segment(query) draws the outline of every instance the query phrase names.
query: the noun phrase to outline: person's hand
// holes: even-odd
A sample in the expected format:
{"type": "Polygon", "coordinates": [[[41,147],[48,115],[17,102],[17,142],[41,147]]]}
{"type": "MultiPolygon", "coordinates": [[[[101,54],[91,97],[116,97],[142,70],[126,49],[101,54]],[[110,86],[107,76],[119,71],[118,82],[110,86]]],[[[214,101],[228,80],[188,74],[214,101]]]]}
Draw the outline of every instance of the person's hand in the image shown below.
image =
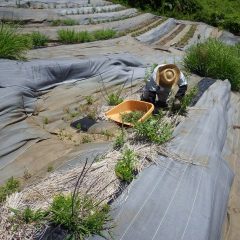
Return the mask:
{"type": "Polygon", "coordinates": [[[174,109],[180,109],[181,105],[181,103],[179,99],[177,98],[175,98],[173,105],[174,109]]]}

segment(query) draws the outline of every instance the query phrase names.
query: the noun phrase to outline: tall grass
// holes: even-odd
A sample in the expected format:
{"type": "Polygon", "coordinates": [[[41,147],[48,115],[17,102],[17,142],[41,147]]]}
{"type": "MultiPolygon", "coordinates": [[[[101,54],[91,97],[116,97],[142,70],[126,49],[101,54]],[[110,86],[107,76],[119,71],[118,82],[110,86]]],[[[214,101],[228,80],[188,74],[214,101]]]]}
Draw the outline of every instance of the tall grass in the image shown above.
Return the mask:
{"type": "Polygon", "coordinates": [[[200,43],[191,47],[188,51],[183,61],[185,68],[192,72],[201,75],[199,76],[211,77],[216,79],[220,79],[224,80],[227,79],[231,82],[232,90],[240,90],[240,46],[229,46],[217,40],[213,39],[210,39],[203,43],[200,43]]]}
{"type": "Polygon", "coordinates": [[[25,56],[26,51],[32,48],[32,40],[29,36],[20,34],[19,29],[16,25],[0,23],[0,58],[13,59],[20,60],[25,59],[24,54],[25,56]]]}
{"type": "Polygon", "coordinates": [[[86,31],[82,31],[78,32],[74,30],[66,29],[62,29],[58,31],[58,38],[60,42],[69,44],[72,43],[81,43],[95,41],[100,40],[104,40],[112,38],[116,35],[116,31],[115,31],[111,29],[104,29],[91,32],[86,31]]]}

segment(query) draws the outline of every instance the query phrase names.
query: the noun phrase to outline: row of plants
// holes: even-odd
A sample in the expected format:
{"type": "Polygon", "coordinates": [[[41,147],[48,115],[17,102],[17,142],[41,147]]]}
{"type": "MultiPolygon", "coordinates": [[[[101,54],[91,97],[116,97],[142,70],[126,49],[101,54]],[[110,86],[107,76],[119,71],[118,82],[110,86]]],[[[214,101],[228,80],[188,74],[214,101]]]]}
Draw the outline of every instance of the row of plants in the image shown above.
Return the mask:
{"type": "MultiPolygon", "coordinates": [[[[19,26],[11,24],[1,23],[0,26],[0,58],[22,60],[24,60],[26,52],[31,49],[36,48],[47,46],[49,39],[47,36],[39,32],[34,32],[30,34],[22,34],[19,26]]],[[[116,31],[109,29],[103,29],[92,32],[84,31],[78,32],[74,30],[65,30],[63,29],[58,31],[59,42],[64,43],[80,43],[101,40],[105,40],[116,37],[116,31]]]]}
{"type": "Polygon", "coordinates": [[[112,0],[112,2],[122,4],[127,6],[134,7],[141,9],[142,11],[153,12],[154,14],[177,18],[180,19],[185,19],[189,20],[202,21],[214,26],[224,28],[235,34],[240,35],[240,27],[239,4],[239,0],[233,0],[232,1],[226,0],[215,0],[210,2],[207,0],[154,0],[150,1],[142,0],[112,0]]]}
{"type": "Polygon", "coordinates": [[[86,31],[81,31],[79,32],[72,29],[62,29],[58,31],[58,40],[62,43],[68,44],[75,43],[80,43],[96,41],[101,40],[105,40],[113,38],[116,36],[116,31],[112,29],[107,29],[97,30],[92,32],[86,31]]]}

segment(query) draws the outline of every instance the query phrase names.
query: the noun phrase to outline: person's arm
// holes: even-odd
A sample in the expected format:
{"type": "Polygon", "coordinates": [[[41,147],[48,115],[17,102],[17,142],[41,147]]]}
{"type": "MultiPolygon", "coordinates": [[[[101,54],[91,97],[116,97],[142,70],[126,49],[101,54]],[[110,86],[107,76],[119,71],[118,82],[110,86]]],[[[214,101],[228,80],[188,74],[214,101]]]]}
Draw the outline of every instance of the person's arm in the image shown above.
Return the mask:
{"type": "Polygon", "coordinates": [[[178,83],[179,87],[178,91],[175,97],[180,100],[184,97],[187,90],[187,86],[188,86],[187,80],[182,72],[180,74],[179,85],[178,83]]]}
{"type": "Polygon", "coordinates": [[[156,94],[157,86],[154,80],[154,72],[147,81],[142,93],[141,100],[144,101],[151,102],[149,103],[155,104],[156,98],[156,94]]]}

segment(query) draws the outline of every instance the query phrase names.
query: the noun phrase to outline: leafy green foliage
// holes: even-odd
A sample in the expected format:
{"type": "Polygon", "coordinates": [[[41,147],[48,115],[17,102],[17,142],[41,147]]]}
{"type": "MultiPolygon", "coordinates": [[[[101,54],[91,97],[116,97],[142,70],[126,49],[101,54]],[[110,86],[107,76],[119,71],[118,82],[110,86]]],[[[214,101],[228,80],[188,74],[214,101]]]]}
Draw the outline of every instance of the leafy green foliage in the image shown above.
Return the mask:
{"type": "Polygon", "coordinates": [[[106,204],[101,206],[95,202],[88,196],[83,197],[77,196],[73,202],[73,197],[70,195],[66,196],[62,195],[59,195],[54,198],[50,208],[51,216],[51,220],[54,224],[64,226],[62,227],[66,228],[75,239],[84,239],[92,235],[103,235],[101,233],[104,229],[104,225],[110,220],[109,213],[110,207],[106,204]],[[74,212],[72,209],[74,203],[74,212]]]}
{"type": "Polygon", "coordinates": [[[12,213],[13,211],[15,215],[14,220],[15,220],[28,224],[28,223],[39,222],[44,219],[45,219],[48,214],[48,212],[47,211],[43,211],[40,209],[39,209],[35,211],[33,210],[28,206],[23,210],[22,211],[15,209],[11,209],[12,213]]]}
{"type": "Polygon", "coordinates": [[[112,93],[108,95],[107,98],[107,102],[109,106],[115,106],[123,102],[123,97],[122,99],[118,93],[112,93]]]}
{"type": "Polygon", "coordinates": [[[231,83],[232,89],[239,91],[240,89],[240,52],[238,46],[229,46],[219,41],[212,39],[210,39],[203,43],[200,43],[191,47],[187,53],[184,59],[184,65],[186,69],[192,72],[199,74],[200,76],[211,77],[217,79],[221,79],[223,80],[228,79],[231,83]]]}
{"type": "Polygon", "coordinates": [[[81,123],[78,123],[76,126],[76,128],[80,130],[81,128],[81,123]]]}
{"type": "Polygon", "coordinates": [[[152,116],[147,120],[143,122],[137,122],[134,127],[134,128],[136,135],[139,139],[148,141],[159,144],[162,144],[170,140],[172,136],[173,126],[169,123],[162,120],[162,116],[158,115],[160,116],[152,116]]]}
{"type": "Polygon", "coordinates": [[[26,58],[24,56],[27,51],[28,50],[32,48],[32,41],[31,37],[19,33],[18,29],[19,28],[15,25],[0,23],[0,58],[22,60],[26,58]]]}
{"type": "Polygon", "coordinates": [[[86,96],[86,98],[85,98],[88,105],[92,105],[94,101],[94,100],[92,96],[86,96]]]}
{"type": "Polygon", "coordinates": [[[131,182],[134,178],[136,171],[135,164],[136,166],[136,155],[133,150],[129,149],[127,149],[123,151],[122,157],[117,163],[115,167],[115,172],[117,177],[118,177],[122,180],[127,182],[131,182]]]}
{"type": "Polygon", "coordinates": [[[11,194],[15,192],[19,191],[20,186],[20,182],[12,177],[11,178],[7,180],[7,181],[4,185],[0,187],[0,203],[6,200],[6,197],[11,194]]]}
{"type": "Polygon", "coordinates": [[[116,138],[114,143],[113,146],[114,149],[118,149],[122,148],[125,142],[124,133],[122,130],[121,134],[119,134],[116,138]]]}
{"type": "Polygon", "coordinates": [[[58,31],[58,38],[60,42],[65,43],[81,43],[95,41],[100,40],[104,40],[112,38],[116,35],[116,31],[115,31],[111,29],[104,29],[91,32],[85,31],[77,32],[74,30],[66,29],[62,29],[58,31]]]}
{"type": "Polygon", "coordinates": [[[47,36],[39,32],[34,32],[31,34],[32,42],[34,47],[39,47],[46,46],[48,41],[49,40],[47,36]]]}
{"type": "Polygon", "coordinates": [[[181,115],[185,115],[187,112],[187,107],[190,106],[190,105],[192,102],[194,98],[197,94],[198,93],[198,89],[199,88],[195,87],[193,88],[185,95],[181,101],[181,108],[180,106],[179,112],[181,115]]]}
{"type": "Polygon", "coordinates": [[[131,111],[133,112],[125,113],[121,115],[123,123],[129,123],[134,124],[140,119],[141,119],[144,114],[144,112],[140,111],[131,111]]]}
{"type": "Polygon", "coordinates": [[[235,34],[240,35],[240,25],[239,4],[239,0],[211,0],[213,1],[205,0],[153,0],[149,1],[145,0],[112,0],[113,2],[118,3],[124,4],[129,6],[136,7],[142,9],[146,11],[150,11],[156,14],[163,15],[170,17],[174,17],[180,19],[184,19],[201,21],[205,22],[214,26],[222,27],[230,31],[235,34]]]}

